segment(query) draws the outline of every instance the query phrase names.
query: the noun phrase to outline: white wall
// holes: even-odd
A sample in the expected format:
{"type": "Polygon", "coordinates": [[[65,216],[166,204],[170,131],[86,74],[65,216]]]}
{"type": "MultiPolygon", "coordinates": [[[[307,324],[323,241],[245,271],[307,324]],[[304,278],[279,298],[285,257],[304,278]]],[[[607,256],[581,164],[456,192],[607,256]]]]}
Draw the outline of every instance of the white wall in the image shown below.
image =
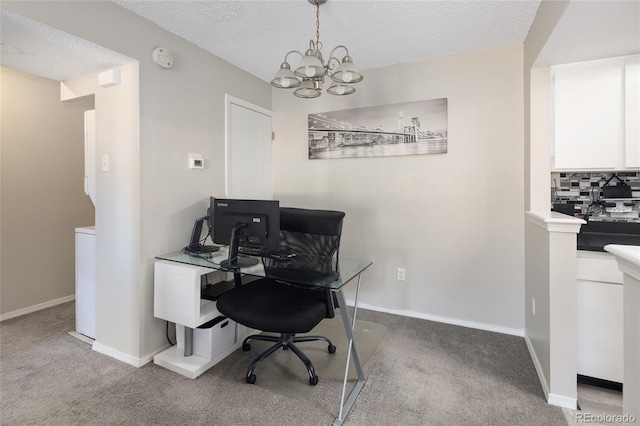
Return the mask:
{"type": "Polygon", "coordinates": [[[140,244],[141,262],[139,273],[142,324],[141,335],[142,354],[152,354],[164,343],[164,321],[150,321],[153,317],[153,260],[156,255],[180,249],[188,244],[194,220],[206,214],[210,196],[224,194],[225,171],[225,93],[271,110],[271,88],[269,84],[153,25],[141,26],[140,22],[147,22],[135,16],[136,23],[140,53],[140,118],[141,122],[140,181],[141,211],[140,224],[141,239],[140,244]],[[153,63],[150,52],[157,45],[167,46],[174,54],[174,67],[168,71],[160,68],[153,63]],[[188,153],[202,154],[205,162],[205,170],[188,170],[188,153]]]}
{"type": "Polygon", "coordinates": [[[526,311],[525,315],[526,329],[526,338],[531,356],[538,369],[538,373],[543,389],[548,397],[550,378],[550,290],[549,286],[550,274],[550,267],[549,263],[550,255],[550,237],[547,230],[527,220],[526,224],[527,246],[536,247],[536,254],[526,255],[526,280],[528,284],[525,289],[526,311]],[[535,316],[532,310],[534,298],[536,307],[535,316]],[[529,283],[540,283],[540,285],[529,285],[529,283]]]}
{"type": "Polygon", "coordinates": [[[347,212],[341,252],[344,256],[374,260],[374,265],[364,275],[361,302],[372,307],[421,317],[432,318],[522,335],[524,324],[524,292],[523,97],[522,45],[507,47],[366,71],[364,81],[358,84],[356,95],[342,98],[325,94],[314,100],[300,100],[287,91],[274,89],[273,101],[275,140],[273,152],[274,195],[283,205],[338,209],[347,212]],[[448,97],[448,154],[325,160],[307,160],[307,114],[329,111],[448,97]],[[395,281],[396,267],[406,268],[406,282],[395,281]]]}
{"type": "Polygon", "coordinates": [[[100,217],[126,216],[127,227],[121,229],[109,228],[113,238],[103,241],[106,246],[102,247],[97,234],[97,280],[100,285],[113,286],[115,293],[98,302],[97,339],[103,342],[102,350],[133,364],[145,363],[165,343],[164,322],[153,318],[153,287],[152,266],[155,255],[179,249],[187,244],[194,219],[205,214],[209,195],[222,194],[224,190],[224,99],[225,92],[268,109],[271,105],[271,90],[268,84],[110,2],[21,2],[3,1],[3,7],[126,55],[138,61],[139,73],[139,147],[127,146],[124,151],[111,151],[116,157],[111,172],[126,179],[113,182],[112,190],[130,183],[131,189],[102,195],[114,203],[96,206],[96,231],[98,235],[100,217]],[[156,46],[164,46],[174,53],[175,64],[170,70],[161,69],[152,62],[151,53],[156,46]],[[187,166],[189,153],[203,154],[206,166],[203,171],[190,171],[187,166]],[[123,260],[125,267],[120,269],[118,260],[123,260]],[[121,154],[129,153],[132,157],[120,158],[121,154]],[[100,253],[110,256],[108,260],[100,257],[100,253]],[[130,259],[136,259],[136,265],[130,265],[130,259]]]}
{"type": "Polygon", "coordinates": [[[551,109],[550,78],[548,73],[549,67],[533,68],[534,63],[545,46],[556,25],[561,18],[570,1],[566,0],[549,1],[545,0],[541,4],[524,44],[524,70],[525,130],[525,204],[526,210],[548,210],[550,206],[549,174],[550,170],[550,123],[551,109]]]}
{"type": "Polygon", "coordinates": [[[138,287],[138,266],[140,262],[140,172],[139,67],[137,61],[115,68],[120,74],[120,84],[104,88],[98,87],[98,73],[87,75],[61,83],[61,99],[66,100],[95,94],[96,126],[96,289],[96,329],[94,349],[116,356],[134,364],[138,362],[135,353],[139,350],[140,330],[129,325],[139,321],[139,307],[142,303],[138,287]],[[109,171],[102,170],[102,158],[105,154],[109,159],[109,171]],[[122,329],[127,329],[129,333],[122,333],[122,329]],[[116,305],[119,310],[114,314],[116,305]]]}
{"type": "MultiPolygon", "coordinates": [[[[576,404],[576,371],[575,338],[576,331],[575,262],[571,264],[571,257],[575,258],[575,234],[550,234],[547,228],[531,222],[532,215],[524,218],[526,222],[525,253],[525,338],[545,394],[550,403],[574,409],[576,404]],[[567,290],[573,291],[573,296],[569,295],[564,299],[557,296],[565,296],[567,290]],[[533,299],[535,299],[535,316],[533,312],[533,299]],[[567,307],[562,305],[568,301],[567,307]]],[[[550,206],[550,195],[549,178],[550,164],[551,104],[549,67],[532,68],[570,1],[543,1],[524,44],[525,152],[525,206],[528,211],[534,210],[548,214],[550,206]]]]}
{"type": "MultiPolygon", "coordinates": [[[[525,257],[526,261],[525,270],[525,334],[534,363],[538,366],[538,372],[543,388],[548,397],[550,380],[550,338],[551,334],[550,317],[550,237],[548,231],[526,220],[525,234],[526,238],[525,257]],[[533,314],[533,298],[536,305],[536,315],[533,314]]],[[[529,204],[544,212],[550,209],[549,184],[549,145],[551,104],[550,91],[550,71],[548,67],[530,70],[530,83],[529,90],[531,102],[530,117],[526,118],[530,125],[530,138],[533,144],[527,155],[531,167],[529,189],[529,204]],[[542,180],[539,170],[546,174],[547,178],[542,180]],[[546,193],[546,204],[543,200],[546,193]]]]}
{"type": "Polygon", "coordinates": [[[2,215],[0,244],[6,249],[2,252],[0,270],[1,286],[0,318],[4,319],[23,314],[55,304],[73,300],[75,290],[74,279],[75,263],[74,228],[94,224],[94,207],[83,191],[84,161],[83,113],[94,106],[93,98],[67,104],[60,103],[58,82],[1,66],[1,109],[2,123],[1,144],[2,158],[1,169],[2,215]]]}

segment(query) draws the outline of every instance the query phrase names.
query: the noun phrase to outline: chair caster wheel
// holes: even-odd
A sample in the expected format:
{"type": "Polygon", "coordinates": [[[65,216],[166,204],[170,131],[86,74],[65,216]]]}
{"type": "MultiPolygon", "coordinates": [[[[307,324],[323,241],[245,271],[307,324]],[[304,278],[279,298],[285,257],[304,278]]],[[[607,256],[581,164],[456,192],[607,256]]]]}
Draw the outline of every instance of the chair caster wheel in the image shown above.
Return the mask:
{"type": "Polygon", "coordinates": [[[251,347],[250,343],[243,343],[242,348],[243,351],[248,351],[252,348],[251,347]]]}
{"type": "MultiPolygon", "coordinates": [[[[252,374],[246,377],[246,382],[249,384],[255,384],[256,380],[256,375],[254,374],[252,374]]],[[[317,376],[316,378],[316,383],[317,381],[317,376]]]]}
{"type": "Polygon", "coordinates": [[[319,376],[315,375],[309,379],[309,383],[314,386],[317,385],[318,381],[318,377],[319,376]]]}
{"type": "Polygon", "coordinates": [[[336,352],[336,347],[337,346],[329,344],[331,345],[328,346],[328,352],[332,354],[336,352]]]}

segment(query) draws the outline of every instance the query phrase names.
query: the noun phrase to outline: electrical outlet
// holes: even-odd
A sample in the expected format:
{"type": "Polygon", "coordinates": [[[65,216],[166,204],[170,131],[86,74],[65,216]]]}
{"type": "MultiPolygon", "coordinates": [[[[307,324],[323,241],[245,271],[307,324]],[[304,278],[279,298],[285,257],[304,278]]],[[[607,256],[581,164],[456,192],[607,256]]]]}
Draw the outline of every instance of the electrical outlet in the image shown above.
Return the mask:
{"type": "Polygon", "coordinates": [[[532,297],[532,313],[535,317],[536,313],[536,308],[535,299],[536,298],[532,297]]]}
{"type": "Polygon", "coordinates": [[[404,268],[397,268],[396,277],[397,280],[400,281],[405,281],[405,272],[406,272],[404,268]]]}

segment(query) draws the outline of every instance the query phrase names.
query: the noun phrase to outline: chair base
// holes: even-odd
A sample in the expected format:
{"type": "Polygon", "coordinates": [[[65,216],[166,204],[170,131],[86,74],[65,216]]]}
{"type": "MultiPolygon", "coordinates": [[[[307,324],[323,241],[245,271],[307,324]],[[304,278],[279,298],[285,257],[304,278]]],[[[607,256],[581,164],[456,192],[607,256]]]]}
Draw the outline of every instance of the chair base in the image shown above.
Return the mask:
{"type": "Polygon", "coordinates": [[[336,348],[329,339],[323,336],[302,336],[296,337],[294,333],[283,333],[279,336],[267,335],[252,335],[245,338],[242,345],[244,351],[250,350],[250,345],[248,342],[252,340],[258,340],[263,341],[274,342],[276,343],[257,356],[252,362],[246,374],[246,382],[253,385],[257,379],[254,373],[255,368],[267,357],[280,348],[284,350],[291,349],[304,364],[308,372],[310,385],[316,385],[318,381],[318,377],[315,373],[313,365],[309,359],[294,343],[306,342],[322,340],[328,343],[328,353],[336,353],[336,348]]]}

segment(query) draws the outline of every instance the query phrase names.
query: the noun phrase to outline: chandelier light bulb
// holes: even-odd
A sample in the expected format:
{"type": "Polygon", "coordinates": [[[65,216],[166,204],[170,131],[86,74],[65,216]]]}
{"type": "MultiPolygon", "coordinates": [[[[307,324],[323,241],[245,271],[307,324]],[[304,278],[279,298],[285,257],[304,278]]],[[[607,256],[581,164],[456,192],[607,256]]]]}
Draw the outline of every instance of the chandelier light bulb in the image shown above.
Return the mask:
{"type": "Polygon", "coordinates": [[[344,72],[343,77],[342,76],[343,81],[348,83],[352,81],[353,77],[353,75],[352,73],[347,71],[348,72],[344,72]]]}
{"type": "Polygon", "coordinates": [[[327,90],[328,93],[332,95],[340,96],[344,96],[349,95],[355,92],[355,88],[347,84],[335,83],[327,90]]]}
{"type": "Polygon", "coordinates": [[[284,79],[282,79],[281,84],[282,87],[285,88],[289,88],[290,84],[288,80],[284,79]]]}
{"type": "Polygon", "coordinates": [[[315,76],[316,73],[314,68],[309,66],[308,66],[306,67],[305,68],[305,74],[307,77],[311,77],[315,76]]]}

